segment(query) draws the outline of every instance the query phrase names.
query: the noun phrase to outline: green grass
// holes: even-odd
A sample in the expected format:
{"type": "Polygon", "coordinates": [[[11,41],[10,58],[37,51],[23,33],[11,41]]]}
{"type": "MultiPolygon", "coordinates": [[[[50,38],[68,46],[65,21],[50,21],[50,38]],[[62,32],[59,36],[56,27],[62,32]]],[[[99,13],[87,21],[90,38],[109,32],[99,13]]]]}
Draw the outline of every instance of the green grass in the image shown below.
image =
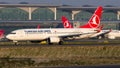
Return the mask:
{"type": "Polygon", "coordinates": [[[21,56],[26,57],[33,57],[37,58],[37,57],[41,58],[42,57],[47,58],[45,57],[50,58],[63,58],[67,57],[66,58],[74,56],[78,56],[85,57],[83,56],[94,57],[119,57],[120,55],[120,46],[96,46],[98,45],[94,46],[63,46],[65,45],[61,46],[50,46],[50,47],[42,45],[44,46],[42,47],[43,46],[39,47],[18,47],[4,48],[0,48],[0,56],[3,57],[7,56],[14,57],[23,57],[21,56]]]}
{"type": "MultiPolygon", "coordinates": [[[[12,58],[31,58],[31,62],[32,61],[36,62],[31,65],[33,66],[62,66],[69,66],[73,65],[71,66],[80,65],[92,65],[109,64],[120,64],[120,46],[96,46],[98,45],[94,46],[63,46],[65,45],[61,46],[43,46],[45,45],[38,47],[13,47],[9,48],[5,47],[4,48],[0,48],[0,56],[1,58],[5,57],[12,58]]],[[[21,64],[20,61],[19,63],[21,64]]]]}

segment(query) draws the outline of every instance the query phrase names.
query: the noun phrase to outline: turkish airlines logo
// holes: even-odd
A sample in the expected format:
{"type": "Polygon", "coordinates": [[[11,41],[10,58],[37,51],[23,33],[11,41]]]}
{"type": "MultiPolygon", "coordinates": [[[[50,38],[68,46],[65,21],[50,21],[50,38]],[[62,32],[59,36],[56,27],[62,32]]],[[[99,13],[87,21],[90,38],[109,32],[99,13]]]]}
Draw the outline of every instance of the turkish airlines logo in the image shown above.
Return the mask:
{"type": "Polygon", "coordinates": [[[65,28],[69,27],[69,25],[68,21],[65,21],[64,23],[64,27],[67,27],[65,28]]]}
{"type": "Polygon", "coordinates": [[[90,24],[89,22],[90,27],[95,28],[97,28],[99,26],[100,22],[100,21],[99,17],[95,14],[94,15],[90,21],[90,24]]]}

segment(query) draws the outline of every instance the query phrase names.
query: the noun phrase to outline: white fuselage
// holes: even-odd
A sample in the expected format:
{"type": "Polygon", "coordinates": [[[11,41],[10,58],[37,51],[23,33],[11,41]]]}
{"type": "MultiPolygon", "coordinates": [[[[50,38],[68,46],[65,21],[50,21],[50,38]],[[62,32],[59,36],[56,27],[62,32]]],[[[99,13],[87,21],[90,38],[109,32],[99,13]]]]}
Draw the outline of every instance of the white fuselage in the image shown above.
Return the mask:
{"type": "MultiPolygon", "coordinates": [[[[100,32],[93,34],[90,36],[89,35],[90,38],[97,37],[99,35],[107,32],[111,30],[101,30],[100,32]]],[[[108,34],[109,34],[109,33],[108,32],[108,34]]]]}
{"type": "Polygon", "coordinates": [[[107,37],[109,39],[113,39],[120,38],[120,31],[118,30],[113,30],[110,32],[109,32],[110,30],[101,30],[99,33],[91,34],[91,36],[89,36],[89,38],[96,37],[101,34],[102,34],[106,35],[104,36],[107,37]],[[108,32],[107,34],[104,34],[104,33],[108,32]]]}
{"type": "Polygon", "coordinates": [[[110,39],[113,39],[120,38],[120,31],[118,30],[113,30],[109,33],[108,33],[107,37],[110,39]]]}
{"type": "Polygon", "coordinates": [[[42,29],[21,29],[13,31],[5,37],[7,38],[14,41],[30,40],[42,40],[46,39],[50,37],[65,37],[63,36],[67,37],[68,36],[69,38],[70,35],[74,35],[72,36],[79,34],[80,35],[90,33],[96,33],[97,32],[96,29],[91,29],[87,28],[89,29],[83,28],[70,28],[66,29],[62,28],[46,28],[42,29]]]}
{"type": "MultiPolygon", "coordinates": [[[[107,30],[101,30],[100,32],[96,33],[85,34],[78,36],[80,37],[75,37],[75,39],[90,38],[93,38],[98,36],[99,40],[100,38],[101,37],[102,39],[101,34],[104,34],[105,37],[109,39],[113,39],[120,38],[120,31],[118,30],[111,30],[113,31],[107,30]],[[109,31],[110,31],[110,32],[109,33],[109,31]],[[107,32],[107,33],[106,34],[106,32],[107,32]]],[[[70,37],[70,39],[71,39],[71,38],[70,37]]]]}

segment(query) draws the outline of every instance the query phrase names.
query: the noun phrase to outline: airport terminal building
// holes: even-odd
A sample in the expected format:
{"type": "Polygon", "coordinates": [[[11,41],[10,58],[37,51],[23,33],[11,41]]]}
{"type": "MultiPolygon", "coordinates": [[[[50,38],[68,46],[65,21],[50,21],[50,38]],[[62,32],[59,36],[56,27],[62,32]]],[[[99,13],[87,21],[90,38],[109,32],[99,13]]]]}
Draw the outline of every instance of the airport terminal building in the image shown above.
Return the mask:
{"type": "MultiPolygon", "coordinates": [[[[45,23],[49,23],[50,21],[50,26],[47,27],[54,27],[52,26],[56,27],[56,22],[57,23],[61,23],[61,18],[62,16],[66,16],[71,22],[72,23],[74,24],[72,25],[80,25],[87,22],[94,12],[97,7],[96,5],[96,7],[84,6],[75,6],[63,5],[59,5],[43,4],[0,4],[0,19],[1,25],[7,26],[4,24],[7,23],[12,23],[10,22],[18,24],[19,22],[19,24],[24,22],[28,23],[26,22],[30,22],[26,25],[28,26],[32,26],[29,23],[32,22],[34,27],[35,25],[40,23],[41,25],[45,25],[45,23]],[[54,22],[55,24],[53,24],[54,22]]],[[[120,7],[112,7],[108,6],[104,7],[103,5],[103,10],[104,10],[102,15],[101,22],[101,23],[105,25],[107,29],[110,28],[116,29],[120,29],[119,22],[120,24],[120,7]]],[[[12,24],[8,24],[10,25],[12,24]]]]}
{"type": "MultiPolygon", "coordinates": [[[[78,20],[76,21],[82,20],[80,21],[88,20],[91,16],[97,7],[96,5],[96,7],[84,6],[86,7],[82,6],[84,7],[80,6],[81,7],[77,6],[62,5],[58,5],[42,4],[0,4],[0,19],[3,20],[61,20],[61,16],[63,16],[63,15],[67,17],[68,17],[69,20],[78,20]]],[[[111,20],[109,21],[116,20],[120,20],[120,7],[104,7],[103,5],[104,12],[103,10],[102,20],[111,20]]]]}

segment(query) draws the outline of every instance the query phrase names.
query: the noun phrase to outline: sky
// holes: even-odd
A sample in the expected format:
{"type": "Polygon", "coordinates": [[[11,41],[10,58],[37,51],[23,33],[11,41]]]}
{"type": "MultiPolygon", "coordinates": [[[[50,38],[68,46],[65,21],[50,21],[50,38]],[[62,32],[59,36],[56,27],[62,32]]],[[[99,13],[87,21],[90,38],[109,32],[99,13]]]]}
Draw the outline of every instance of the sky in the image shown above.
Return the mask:
{"type": "Polygon", "coordinates": [[[68,5],[77,6],[90,5],[97,6],[102,5],[103,6],[107,5],[120,6],[120,0],[0,0],[0,2],[5,2],[13,4],[16,4],[22,2],[27,2],[31,4],[50,4],[63,5],[68,5]]]}

